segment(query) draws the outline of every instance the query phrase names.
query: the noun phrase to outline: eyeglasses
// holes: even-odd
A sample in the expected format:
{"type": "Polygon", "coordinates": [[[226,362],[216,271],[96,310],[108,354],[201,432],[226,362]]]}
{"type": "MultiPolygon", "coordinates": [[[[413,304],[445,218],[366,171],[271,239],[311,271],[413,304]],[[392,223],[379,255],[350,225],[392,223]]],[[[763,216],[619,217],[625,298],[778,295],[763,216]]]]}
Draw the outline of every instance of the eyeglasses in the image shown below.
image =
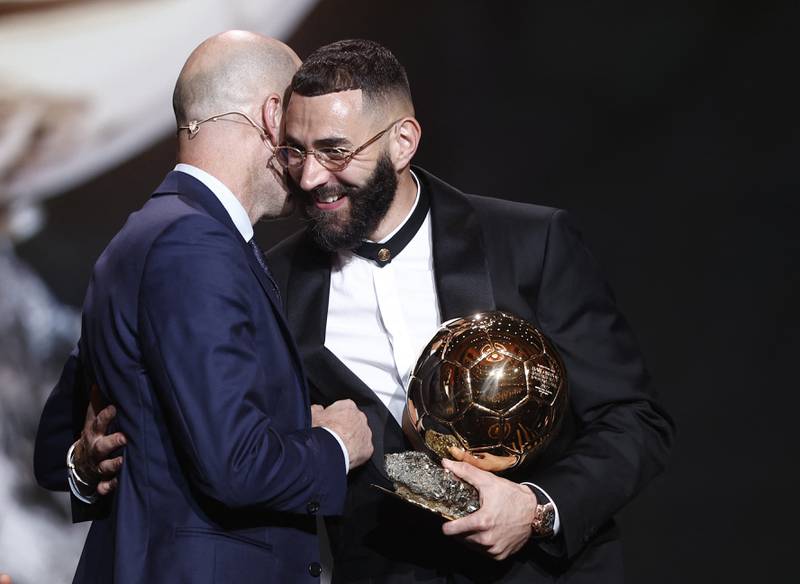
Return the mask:
{"type": "Polygon", "coordinates": [[[301,167],[309,154],[313,155],[320,164],[329,171],[337,172],[345,169],[355,156],[379,139],[401,120],[396,120],[383,130],[378,133],[354,150],[338,147],[325,147],[317,149],[305,150],[291,146],[282,145],[275,148],[275,158],[284,168],[293,169],[301,167]]]}

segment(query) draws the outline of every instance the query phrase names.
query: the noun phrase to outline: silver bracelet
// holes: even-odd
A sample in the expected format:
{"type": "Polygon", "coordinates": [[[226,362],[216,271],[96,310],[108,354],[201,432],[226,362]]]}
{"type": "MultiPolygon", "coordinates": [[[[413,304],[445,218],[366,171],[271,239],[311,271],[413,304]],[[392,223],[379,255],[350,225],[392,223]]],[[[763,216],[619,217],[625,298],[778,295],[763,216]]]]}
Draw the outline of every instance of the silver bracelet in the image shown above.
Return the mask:
{"type": "Polygon", "coordinates": [[[87,487],[92,487],[94,486],[82,479],[78,473],[74,463],[73,457],[74,449],[77,444],[77,440],[69,449],[67,455],[67,466],[69,470],[70,474],[76,482],[81,484],[87,487]]]}

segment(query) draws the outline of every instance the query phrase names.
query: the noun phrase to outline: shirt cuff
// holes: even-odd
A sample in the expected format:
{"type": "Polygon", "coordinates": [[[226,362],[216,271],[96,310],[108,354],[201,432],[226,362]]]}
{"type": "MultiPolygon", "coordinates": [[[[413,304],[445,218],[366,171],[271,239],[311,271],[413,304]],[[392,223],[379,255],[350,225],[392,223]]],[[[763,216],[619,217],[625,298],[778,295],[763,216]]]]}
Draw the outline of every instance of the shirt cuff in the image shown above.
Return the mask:
{"type": "MultiPolygon", "coordinates": [[[[347,475],[349,472],[349,453],[346,446],[341,438],[337,433],[330,429],[324,426],[320,426],[327,431],[335,438],[339,445],[342,451],[344,456],[345,466],[345,471],[347,475]]],[[[557,511],[556,516],[557,518],[557,511]]]]}
{"type": "MultiPolygon", "coordinates": [[[[529,482],[524,482],[520,484],[523,484],[527,486],[532,487],[544,494],[547,499],[553,504],[554,511],[554,515],[553,536],[558,535],[560,528],[560,520],[558,508],[555,502],[549,494],[537,484],[529,482]]],[[[544,504],[545,502],[538,501],[540,504],[544,504]]]]}
{"type": "Polygon", "coordinates": [[[79,484],[81,482],[76,474],[73,461],[73,453],[75,446],[75,442],[68,450],[66,460],[68,471],[68,483],[71,493],[80,501],[87,504],[93,504],[100,498],[96,492],[90,493],[85,493],[81,492],[79,484]]]}

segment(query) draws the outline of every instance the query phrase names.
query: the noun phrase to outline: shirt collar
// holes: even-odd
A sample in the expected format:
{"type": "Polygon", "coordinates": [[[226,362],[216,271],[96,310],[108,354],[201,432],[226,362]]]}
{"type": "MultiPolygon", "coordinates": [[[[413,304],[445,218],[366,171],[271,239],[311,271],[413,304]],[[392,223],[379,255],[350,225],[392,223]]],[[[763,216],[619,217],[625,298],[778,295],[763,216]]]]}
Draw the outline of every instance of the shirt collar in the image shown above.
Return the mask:
{"type": "Polygon", "coordinates": [[[387,265],[404,250],[407,245],[414,239],[424,222],[429,211],[429,203],[427,192],[422,191],[417,180],[417,196],[410,213],[401,224],[386,237],[379,242],[363,241],[359,246],[352,250],[354,254],[375,263],[379,268],[387,265]]]}
{"type": "Polygon", "coordinates": [[[252,225],[246,211],[232,191],[217,178],[203,170],[195,166],[184,163],[179,163],[175,166],[174,170],[190,175],[199,181],[211,191],[218,199],[223,206],[241,235],[247,243],[253,238],[254,233],[252,225]]]}

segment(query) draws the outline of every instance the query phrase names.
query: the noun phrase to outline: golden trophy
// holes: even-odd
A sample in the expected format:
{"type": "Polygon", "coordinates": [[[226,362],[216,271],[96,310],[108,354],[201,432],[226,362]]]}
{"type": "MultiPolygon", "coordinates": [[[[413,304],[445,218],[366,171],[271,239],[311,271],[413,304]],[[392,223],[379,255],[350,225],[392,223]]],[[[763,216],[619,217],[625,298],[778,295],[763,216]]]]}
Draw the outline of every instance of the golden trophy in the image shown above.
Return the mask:
{"type": "Polygon", "coordinates": [[[435,512],[449,519],[461,517],[478,509],[479,504],[476,490],[439,466],[442,458],[463,460],[490,472],[504,473],[536,458],[547,446],[556,434],[567,406],[567,378],[563,362],[550,341],[530,323],[505,312],[491,311],[445,322],[426,346],[418,360],[408,385],[407,401],[403,416],[403,430],[416,451],[386,455],[386,469],[395,486],[393,494],[407,501],[435,512]]]}

